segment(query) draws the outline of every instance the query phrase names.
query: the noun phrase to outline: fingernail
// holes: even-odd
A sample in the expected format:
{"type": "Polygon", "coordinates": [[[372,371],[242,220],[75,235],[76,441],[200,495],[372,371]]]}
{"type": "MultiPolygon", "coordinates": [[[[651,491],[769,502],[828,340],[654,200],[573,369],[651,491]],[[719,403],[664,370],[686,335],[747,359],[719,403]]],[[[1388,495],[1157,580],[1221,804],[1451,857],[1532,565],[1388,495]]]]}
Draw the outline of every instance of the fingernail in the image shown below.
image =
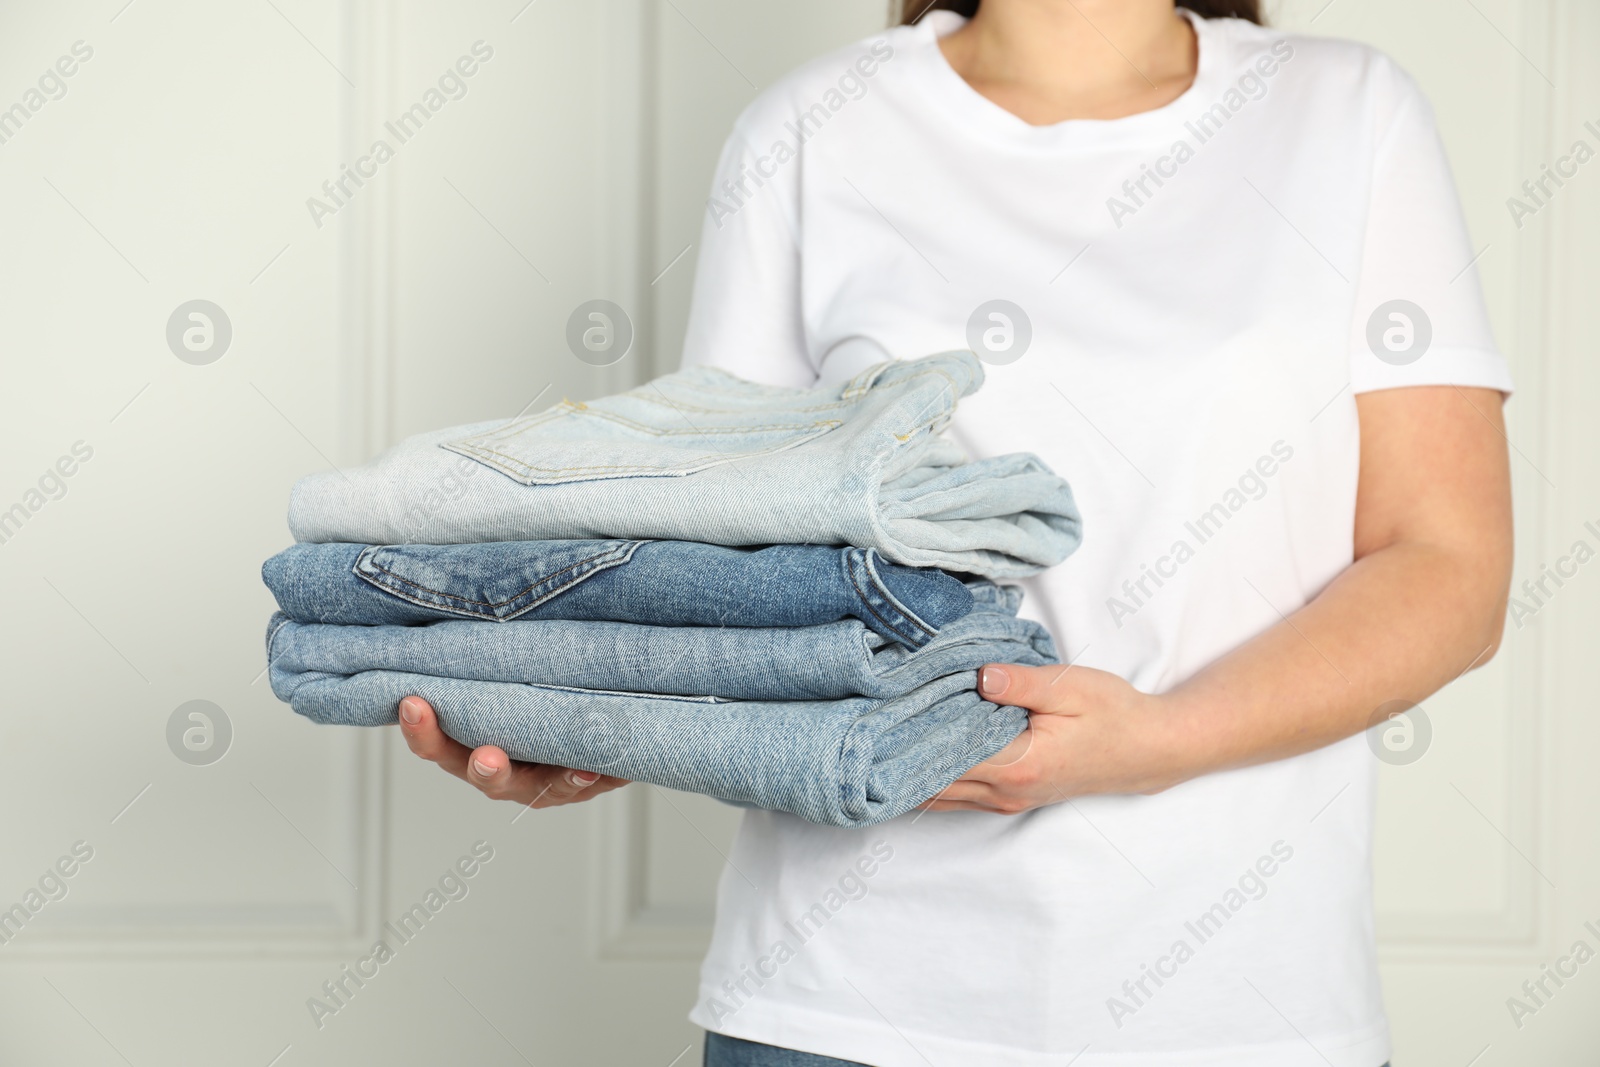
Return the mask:
{"type": "Polygon", "coordinates": [[[473,760],[472,765],[475,773],[481,777],[486,778],[492,777],[495,770],[479,760],[473,760]]]}
{"type": "Polygon", "coordinates": [[[400,703],[399,710],[400,717],[408,724],[415,725],[421,721],[421,714],[420,707],[417,701],[407,698],[400,703]]]}
{"type": "Polygon", "coordinates": [[[1003,669],[993,666],[983,667],[980,673],[980,689],[985,696],[998,696],[1004,693],[1009,684],[1009,676],[1003,669]]]}
{"type": "Polygon", "coordinates": [[[568,780],[574,785],[580,787],[586,787],[592,784],[598,780],[599,775],[590,772],[573,770],[568,773],[568,780]]]}

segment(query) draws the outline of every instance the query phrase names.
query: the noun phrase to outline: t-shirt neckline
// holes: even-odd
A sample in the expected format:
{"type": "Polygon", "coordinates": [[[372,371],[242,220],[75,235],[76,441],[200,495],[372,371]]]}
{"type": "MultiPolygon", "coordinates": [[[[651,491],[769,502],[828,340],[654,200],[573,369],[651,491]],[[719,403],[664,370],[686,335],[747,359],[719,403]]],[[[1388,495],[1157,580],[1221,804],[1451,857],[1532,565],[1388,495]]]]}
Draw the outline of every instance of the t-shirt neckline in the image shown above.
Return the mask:
{"type": "Polygon", "coordinates": [[[1078,146],[1105,145],[1160,139],[1185,117],[1197,110],[1196,104],[1216,95],[1225,65],[1223,33],[1217,20],[1207,20],[1180,6],[1178,14],[1189,21],[1196,35],[1197,67],[1193,83],[1175,99],[1158,108],[1115,119],[1071,119],[1045,126],[1032,125],[982,95],[953,69],[939,47],[938,39],[964,26],[966,19],[952,11],[931,11],[912,29],[922,52],[919,65],[931,97],[950,109],[950,115],[970,127],[1015,147],[1046,151],[1078,146]]]}

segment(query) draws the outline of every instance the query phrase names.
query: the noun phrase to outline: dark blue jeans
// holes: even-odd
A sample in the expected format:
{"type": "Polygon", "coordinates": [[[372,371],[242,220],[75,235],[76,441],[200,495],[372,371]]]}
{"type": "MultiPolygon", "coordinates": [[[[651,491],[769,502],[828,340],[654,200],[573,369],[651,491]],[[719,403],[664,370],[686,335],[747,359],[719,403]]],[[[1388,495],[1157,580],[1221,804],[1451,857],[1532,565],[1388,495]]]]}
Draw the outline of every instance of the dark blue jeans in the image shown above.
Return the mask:
{"type": "Polygon", "coordinates": [[[760,1044],[708,1031],[706,1037],[703,1067],[869,1067],[856,1061],[848,1061],[760,1044]]]}
{"type": "Polygon", "coordinates": [[[971,612],[973,600],[964,583],[938,570],[904,567],[886,562],[872,549],[788,544],[750,550],[679,541],[557,540],[448,545],[297,544],[266,561],[262,576],[287,616],[297,622],[362,625],[404,625],[454,619],[494,622],[517,620],[605,621],[667,626],[802,627],[855,617],[880,635],[914,649],[925,645],[942,626],[971,612]]]}

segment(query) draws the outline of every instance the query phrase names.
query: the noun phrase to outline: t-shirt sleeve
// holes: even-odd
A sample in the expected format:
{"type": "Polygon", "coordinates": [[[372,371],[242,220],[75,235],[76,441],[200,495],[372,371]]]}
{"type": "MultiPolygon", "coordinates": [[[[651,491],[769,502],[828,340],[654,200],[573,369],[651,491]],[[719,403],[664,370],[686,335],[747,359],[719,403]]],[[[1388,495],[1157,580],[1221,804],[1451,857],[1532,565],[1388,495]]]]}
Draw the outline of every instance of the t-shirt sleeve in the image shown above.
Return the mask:
{"type": "Polygon", "coordinates": [[[801,312],[797,198],[793,175],[782,170],[766,178],[757,169],[757,157],[737,128],[725,145],[713,181],[704,221],[682,361],[684,366],[711,365],[765,384],[809,387],[817,381],[817,372],[809,356],[801,312]]]}
{"type": "Polygon", "coordinates": [[[1370,203],[1350,338],[1352,391],[1356,393],[1403,386],[1446,385],[1490,387],[1509,394],[1512,389],[1511,373],[1492,336],[1461,206],[1430,105],[1416,84],[1394,64],[1379,58],[1376,74],[1383,84],[1377,95],[1380,113],[1370,203]]]}

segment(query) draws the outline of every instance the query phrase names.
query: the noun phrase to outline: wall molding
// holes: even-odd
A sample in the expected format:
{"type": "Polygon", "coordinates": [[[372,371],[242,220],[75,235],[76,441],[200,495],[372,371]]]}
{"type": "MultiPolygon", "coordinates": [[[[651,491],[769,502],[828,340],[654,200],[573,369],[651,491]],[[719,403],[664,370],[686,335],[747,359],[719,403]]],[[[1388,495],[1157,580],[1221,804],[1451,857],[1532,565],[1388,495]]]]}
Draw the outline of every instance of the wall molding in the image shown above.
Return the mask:
{"type": "MultiPolygon", "coordinates": [[[[328,957],[365,952],[376,939],[388,901],[389,731],[362,729],[333,740],[345,764],[334,860],[356,885],[321,904],[279,903],[224,905],[197,910],[184,904],[97,908],[79,912],[97,921],[33,926],[0,950],[0,963],[111,959],[328,957]]],[[[395,217],[391,181],[374,183],[339,216],[339,437],[333,448],[340,464],[361,462],[388,444],[394,427],[392,302],[395,217]]],[[[392,0],[341,0],[338,11],[340,69],[349,75],[356,89],[337,81],[330,107],[339,110],[338,136],[328,173],[362,153],[392,108],[402,26],[400,6],[392,0]]]]}
{"type": "Polygon", "coordinates": [[[703,956],[711,938],[714,915],[709,901],[701,914],[686,913],[682,908],[661,908],[650,901],[647,886],[647,873],[650,860],[650,817],[651,789],[642,786],[611,793],[590,803],[600,807],[595,816],[598,861],[595,866],[597,955],[602,959],[617,961],[664,961],[698,962],[703,956]]]}
{"type": "MultiPolygon", "coordinates": [[[[661,69],[660,0],[610,0],[601,7],[601,22],[611,47],[601,50],[603,95],[600,122],[610,135],[603,137],[603,171],[607,176],[607,195],[597,204],[596,231],[605,235],[603,270],[608,289],[634,320],[634,353],[609,369],[608,391],[629,389],[670,370],[659,345],[657,291],[652,284],[658,249],[659,116],[655,82],[661,69]]],[[[593,801],[596,848],[595,923],[598,955],[605,960],[652,961],[698,961],[710,939],[712,915],[709,904],[701,918],[653,906],[648,898],[647,871],[650,860],[649,789],[637,786],[593,801]]]]}
{"type": "MultiPolygon", "coordinates": [[[[1407,962],[1458,962],[1466,958],[1529,962],[1547,957],[1553,948],[1549,857],[1554,854],[1548,783],[1548,700],[1560,684],[1544,627],[1536,623],[1527,630],[1508,631],[1500,655],[1508,659],[1504,690],[1497,696],[1502,710],[1506,820],[1497,827],[1518,846],[1497,842],[1505,873],[1504,906],[1493,913],[1451,915],[1423,912],[1379,912],[1379,949],[1384,958],[1407,962]]],[[[1517,396],[1510,413],[1513,475],[1516,483],[1516,575],[1538,574],[1552,532],[1553,496],[1545,481],[1559,412],[1549,385],[1552,342],[1559,338],[1571,305],[1554,265],[1563,239],[1546,218],[1540,225],[1518,232],[1514,244],[1514,320],[1502,339],[1515,364],[1517,396]]],[[[1518,78],[1517,143],[1508,147],[1524,172],[1535,175],[1581,107],[1571,90],[1562,48],[1570,22],[1569,0],[1530,0],[1518,6],[1517,38],[1557,85],[1568,85],[1567,92],[1551,87],[1529,61],[1522,65],[1518,78]]]]}
{"type": "Polygon", "coordinates": [[[49,911],[0,950],[0,964],[123,960],[304,958],[346,957],[367,950],[376,939],[387,889],[386,853],[387,759],[379,730],[350,731],[338,741],[349,769],[342,798],[332,807],[340,821],[334,839],[345,847],[332,852],[331,861],[354,881],[355,889],[340,887],[322,903],[276,902],[213,905],[190,902],[77,907],[74,921],[57,924],[49,911]]]}

